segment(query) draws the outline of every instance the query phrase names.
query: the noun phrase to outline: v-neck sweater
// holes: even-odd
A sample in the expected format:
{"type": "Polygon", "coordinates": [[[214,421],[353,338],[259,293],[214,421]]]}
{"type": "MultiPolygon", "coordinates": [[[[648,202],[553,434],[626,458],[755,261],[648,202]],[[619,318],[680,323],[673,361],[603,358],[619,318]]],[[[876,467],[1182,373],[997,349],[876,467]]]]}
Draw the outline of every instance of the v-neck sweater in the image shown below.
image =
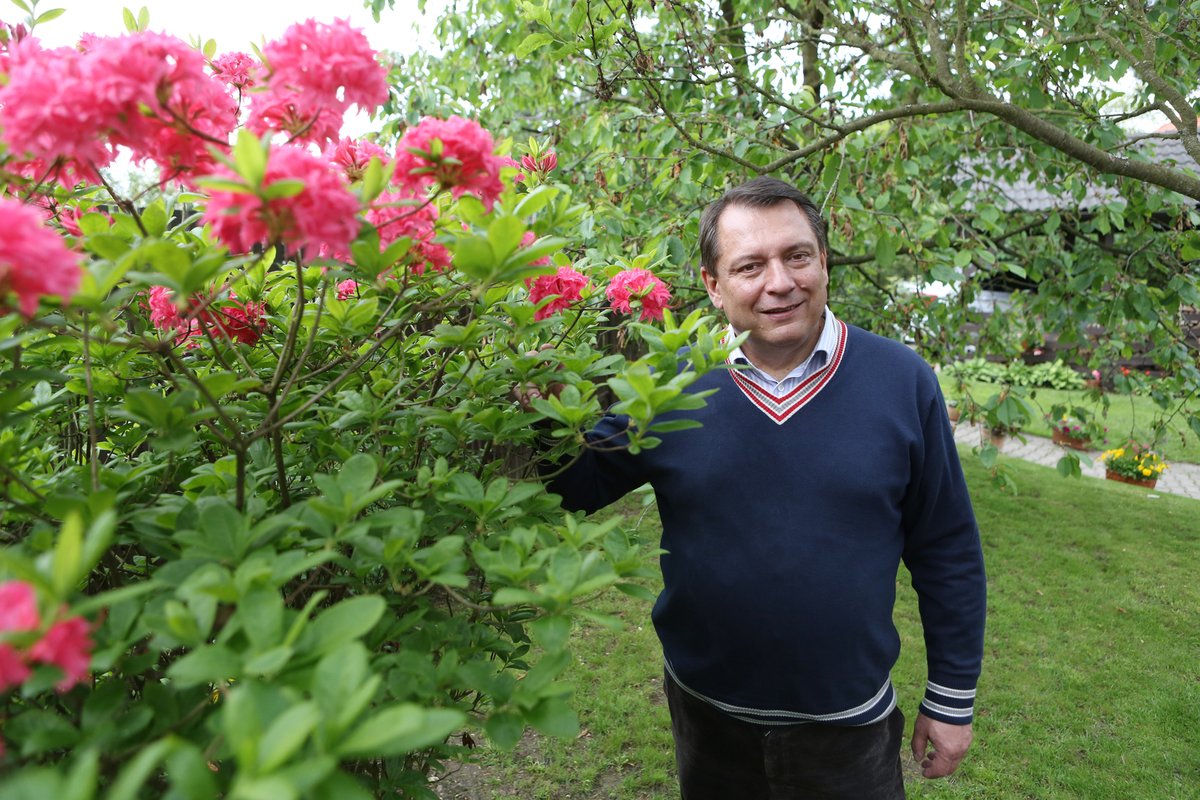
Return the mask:
{"type": "Polygon", "coordinates": [[[715,370],[699,378],[688,391],[717,390],[700,409],[663,415],[664,421],[685,416],[702,427],[661,434],[661,445],[633,454],[619,447],[629,419],[607,415],[588,437],[604,446],[588,449],[549,485],[568,508],[595,511],[648,481],[654,487],[662,523],[662,590],[651,614],[669,671],[684,689],[737,717],[765,724],[814,723],[865,725],[887,716],[897,701],[889,676],[901,644],[892,620],[899,563],[904,560],[918,595],[927,653],[928,680],[921,710],[935,719],[958,724],[970,723],[982,656],[986,583],[979,535],[936,375],[922,359],[903,345],[840,322],[839,345],[824,367],[782,398],[774,396],[730,370],[715,370]]]}

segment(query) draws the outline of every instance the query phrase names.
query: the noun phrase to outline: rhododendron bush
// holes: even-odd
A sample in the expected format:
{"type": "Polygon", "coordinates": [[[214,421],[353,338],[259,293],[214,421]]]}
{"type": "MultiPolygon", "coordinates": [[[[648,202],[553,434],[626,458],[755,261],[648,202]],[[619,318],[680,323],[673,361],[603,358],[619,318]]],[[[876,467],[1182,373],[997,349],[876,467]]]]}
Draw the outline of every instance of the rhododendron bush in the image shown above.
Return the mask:
{"type": "Polygon", "coordinates": [[[598,590],[615,586],[637,594],[648,549],[613,522],[567,515],[536,478],[533,461],[570,449],[609,402],[632,417],[631,447],[653,447],[658,414],[697,402],[682,389],[725,356],[708,318],[672,316],[670,290],[644,254],[613,264],[594,260],[572,243],[588,213],[554,177],[564,168],[543,144],[520,149],[465,117],[423,118],[391,139],[343,137],[342,120],[353,107],[370,112],[389,97],[388,68],[361,33],[342,21],[299,23],[254,55],[199,50],[144,25],[121,37],[85,37],[76,48],[46,49],[22,27],[6,26],[0,65],[0,689],[0,794],[36,798],[257,798],[431,796],[428,776],[481,735],[511,747],[530,725],[547,734],[572,735],[577,724],[563,683],[571,624],[598,590]],[[149,190],[125,190],[112,164],[123,159],[147,170],[149,190]],[[645,356],[629,362],[598,343],[637,339],[645,356]],[[556,385],[527,408],[513,401],[513,388],[556,385]]]}

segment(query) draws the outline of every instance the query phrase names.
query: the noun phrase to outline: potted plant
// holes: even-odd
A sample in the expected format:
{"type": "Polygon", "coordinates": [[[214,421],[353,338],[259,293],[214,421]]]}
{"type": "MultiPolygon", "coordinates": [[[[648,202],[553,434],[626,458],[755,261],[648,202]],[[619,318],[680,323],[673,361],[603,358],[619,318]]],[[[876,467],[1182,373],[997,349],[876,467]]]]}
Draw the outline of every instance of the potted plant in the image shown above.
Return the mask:
{"type": "Polygon", "coordinates": [[[1006,387],[979,406],[983,424],[986,428],[993,445],[1000,449],[1007,437],[1019,434],[1031,417],[1030,409],[1019,392],[1011,387],[1006,387]]]}
{"type": "Polygon", "coordinates": [[[1057,444],[1079,450],[1087,450],[1094,439],[1102,438],[1107,429],[1101,427],[1091,419],[1085,410],[1078,408],[1067,409],[1061,405],[1055,405],[1044,417],[1051,430],[1052,440],[1057,444]]]}
{"type": "Polygon", "coordinates": [[[1148,447],[1131,441],[1127,446],[1105,451],[1100,458],[1106,469],[1106,479],[1142,486],[1148,488],[1154,488],[1159,476],[1168,466],[1160,454],[1148,447]]]}

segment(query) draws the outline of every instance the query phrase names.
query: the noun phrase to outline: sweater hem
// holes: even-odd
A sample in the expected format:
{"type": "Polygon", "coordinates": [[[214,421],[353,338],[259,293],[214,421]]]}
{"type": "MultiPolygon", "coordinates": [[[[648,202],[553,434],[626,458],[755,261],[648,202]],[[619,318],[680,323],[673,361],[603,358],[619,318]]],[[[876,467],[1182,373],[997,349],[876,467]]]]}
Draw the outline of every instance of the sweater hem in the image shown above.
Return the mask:
{"type": "Polygon", "coordinates": [[[873,724],[887,717],[896,708],[896,695],[889,677],[877,693],[869,700],[855,707],[835,712],[820,714],[774,709],[763,709],[736,705],[713,699],[690,687],[679,678],[668,661],[664,659],[664,666],[670,677],[687,693],[738,720],[758,725],[777,726],[811,723],[856,727],[873,724]]]}

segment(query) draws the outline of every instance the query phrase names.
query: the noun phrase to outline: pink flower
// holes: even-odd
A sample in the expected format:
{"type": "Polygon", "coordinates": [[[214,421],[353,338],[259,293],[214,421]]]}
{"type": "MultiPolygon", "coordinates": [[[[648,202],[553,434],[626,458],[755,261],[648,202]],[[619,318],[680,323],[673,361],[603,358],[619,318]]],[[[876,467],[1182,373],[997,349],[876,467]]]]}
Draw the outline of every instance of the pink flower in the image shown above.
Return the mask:
{"type": "Polygon", "coordinates": [[[60,692],[65,692],[77,683],[87,679],[93,643],[89,636],[90,626],[87,621],[80,617],[73,617],[54,624],[40,641],[29,650],[30,660],[55,665],[64,673],[64,677],[55,687],[60,692]]]}
{"type": "Polygon", "coordinates": [[[531,172],[539,173],[544,176],[557,167],[557,157],[555,152],[551,151],[546,151],[540,158],[536,158],[531,155],[525,155],[521,161],[521,166],[531,172]]]}
{"type": "Polygon", "coordinates": [[[32,586],[25,581],[8,581],[0,585],[0,632],[13,631],[25,631],[37,629],[41,623],[36,597],[32,586]]]}
{"type": "Polygon", "coordinates": [[[612,308],[620,313],[633,314],[632,302],[640,303],[641,311],[639,319],[643,321],[650,319],[662,319],[663,312],[670,300],[670,292],[668,286],[649,271],[642,269],[629,269],[621,272],[612,278],[606,290],[612,308]]]}
{"type": "MultiPolygon", "coordinates": [[[[527,231],[523,236],[521,243],[521,247],[526,248],[530,246],[536,242],[537,238],[536,234],[532,231],[527,231]]],[[[551,264],[550,256],[546,256],[530,262],[531,266],[547,266],[551,264]]]]}
{"type": "Polygon", "coordinates": [[[172,298],[173,292],[169,288],[162,286],[151,286],[149,293],[148,304],[150,311],[150,320],[156,329],[163,330],[186,328],[187,324],[180,314],[179,310],[172,298]]]}
{"type": "Polygon", "coordinates": [[[409,237],[412,241],[406,260],[415,274],[422,275],[427,265],[438,271],[446,269],[451,265],[451,255],[444,246],[434,241],[437,231],[438,209],[432,202],[396,192],[384,192],[379,195],[374,206],[366,214],[366,220],[377,227],[382,250],[401,237],[409,237]]]}
{"type": "Polygon", "coordinates": [[[344,301],[354,296],[358,289],[358,283],[352,279],[347,279],[336,284],[336,296],[339,301],[344,301]]]}
{"type": "MultiPolygon", "coordinates": [[[[327,162],[299,147],[286,145],[270,149],[264,184],[268,188],[277,181],[296,180],[303,182],[304,188],[296,195],[266,199],[257,195],[221,190],[212,191],[204,216],[218,238],[234,252],[246,253],[257,243],[270,244],[280,242],[293,251],[307,249],[316,254],[323,246],[332,252],[345,252],[358,231],[358,202],[341,178],[327,162]]],[[[219,177],[239,179],[225,167],[213,173],[219,177]]]]}
{"type": "Polygon", "coordinates": [[[267,327],[267,322],[264,317],[266,309],[264,304],[251,302],[240,304],[235,302],[215,309],[211,308],[200,314],[201,325],[212,325],[216,331],[227,338],[249,345],[256,344],[267,327]]]}
{"type": "Polygon", "coordinates": [[[9,292],[17,295],[20,310],[28,319],[36,311],[40,296],[56,295],[66,301],[76,293],[81,279],[80,256],[68,249],[61,236],[47,227],[38,211],[13,200],[0,199],[0,308],[4,308],[9,292]]]}
{"type": "Polygon", "coordinates": [[[396,159],[396,180],[416,194],[433,185],[450,189],[455,198],[467,193],[475,194],[489,211],[505,187],[499,177],[500,168],[508,161],[494,154],[495,144],[492,136],[474,121],[453,116],[446,120],[427,117],[405,132],[398,145],[396,159]],[[440,153],[434,145],[435,139],[440,143],[440,153]]]}
{"type": "Polygon", "coordinates": [[[23,163],[17,165],[17,172],[39,180],[52,171],[57,172],[66,180],[96,179],[96,168],[109,164],[113,156],[112,151],[100,137],[98,129],[105,120],[105,113],[92,98],[88,85],[91,77],[85,63],[85,55],[71,48],[43,49],[36,39],[27,39],[8,51],[8,81],[0,90],[0,130],[13,156],[23,163]],[[65,162],[55,167],[60,158],[65,162]]]}
{"type": "Polygon", "coordinates": [[[280,40],[268,44],[263,51],[268,67],[267,90],[254,96],[247,127],[254,132],[281,131],[290,135],[292,141],[323,143],[337,138],[346,111],[351,104],[370,112],[388,99],[387,70],[379,61],[363,33],[342,19],[326,24],[310,20],[290,27],[280,40]]]}
{"type": "Polygon", "coordinates": [[[535,314],[535,320],[543,320],[562,310],[566,310],[581,299],[581,292],[587,286],[589,281],[585,276],[568,266],[562,266],[552,275],[544,275],[527,281],[531,302],[539,304],[548,297],[555,297],[550,302],[539,308],[535,314]]]}
{"type": "Polygon", "coordinates": [[[343,110],[336,108],[331,108],[320,102],[318,98],[285,88],[273,88],[267,92],[253,94],[251,102],[251,108],[246,127],[258,135],[274,132],[288,133],[288,142],[323,144],[338,137],[343,121],[343,110]]]}
{"type": "Polygon", "coordinates": [[[243,52],[230,52],[217,57],[210,62],[210,67],[214,76],[231,88],[242,89],[256,85],[257,81],[255,75],[262,66],[259,62],[243,52]]]}
{"type": "Polygon", "coordinates": [[[5,644],[0,644],[0,692],[6,691],[10,688],[19,685],[29,678],[30,671],[17,651],[5,644]]]}
{"type": "Polygon", "coordinates": [[[268,82],[271,87],[285,86],[305,94],[314,95],[330,107],[342,110],[352,104],[369,113],[388,100],[387,70],[380,62],[362,31],[351,26],[348,20],[336,20],[331,23],[322,23],[310,19],[287,28],[281,39],[266,45],[262,52],[270,70],[268,82]]]}
{"type": "Polygon", "coordinates": [[[342,170],[348,181],[352,183],[361,179],[372,157],[377,157],[384,166],[391,160],[385,150],[370,140],[355,140],[345,136],[335,143],[331,142],[324,147],[323,156],[333,164],[342,170]]]}

